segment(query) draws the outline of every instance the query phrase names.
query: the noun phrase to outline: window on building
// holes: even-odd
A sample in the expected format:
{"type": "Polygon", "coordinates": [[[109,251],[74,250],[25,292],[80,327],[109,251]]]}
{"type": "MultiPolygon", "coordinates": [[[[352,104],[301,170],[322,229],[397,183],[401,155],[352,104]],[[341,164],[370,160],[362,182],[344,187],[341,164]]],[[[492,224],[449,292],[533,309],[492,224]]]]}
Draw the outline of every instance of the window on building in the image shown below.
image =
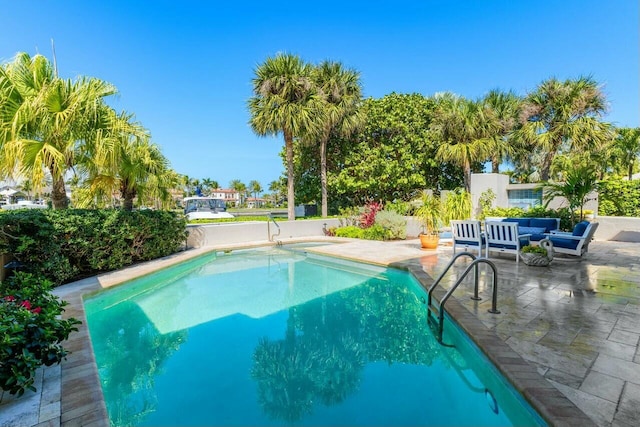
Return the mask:
{"type": "Polygon", "coordinates": [[[519,189],[517,190],[508,190],[508,199],[509,207],[519,207],[527,210],[534,207],[541,206],[542,204],[542,190],[538,189],[519,189]]]}

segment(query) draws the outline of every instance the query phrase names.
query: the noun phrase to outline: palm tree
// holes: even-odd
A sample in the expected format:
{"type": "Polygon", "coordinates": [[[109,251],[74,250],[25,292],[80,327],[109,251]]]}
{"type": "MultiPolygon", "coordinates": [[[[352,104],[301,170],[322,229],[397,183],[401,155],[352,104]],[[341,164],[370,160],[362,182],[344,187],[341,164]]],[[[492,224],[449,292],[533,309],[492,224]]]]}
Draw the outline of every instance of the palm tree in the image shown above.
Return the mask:
{"type": "Polygon", "coordinates": [[[580,220],[584,218],[583,211],[583,206],[588,200],[588,195],[593,191],[597,189],[597,176],[594,167],[590,165],[577,165],[566,171],[566,175],[563,182],[546,182],[540,187],[544,192],[543,196],[546,202],[545,207],[556,197],[563,197],[568,201],[571,216],[572,226],[575,224],[574,215],[575,210],[580,209],[580,220]]]}
{"type": "Polygon", "coordinates": [[[250,124],[256,134],[263,136],[283,134],[285,144],[288,185],[288,220],[295,220],[294,171],[294,139],[317,133],[323,120],[320,120],[322,115],[321,104],[312,80],[312,66],[304,62],[296,55],[279,53],[274,57],[270,57],[255,70],[255,77],[253,81],[253,88],[254,96],[249,100],[250,124]]]}
{"type": "Polygon", "coordinates": [[[610,139],[609,125],[598,120],[606,110],[606,99],[596,82],[591,77],[581,77],[575,80],[569,79],[563,82],[552,78],[541,83],[535,91],[531,93],[525,98],[520,118],[522,127],[518,133],[519,137],[542,150],[543,156],[540,172],[541,180],[545,181],[549,179],[552,162],[556,154],[562,150],[581,150],[600,145],[610,139]]]}
{"type": "Polygon", "coordinates": [[[260,184],[257,180],[253,180],[249,182],[248,187],[249,192],[253,195],[253,197],[257,199],[258,196],[263,190],[260,184]]]}
{"type": "Polygon", "coordinates": [[[616,139],[614,142],[614,148],[619,154],[620,160],[627,168],[628,179],[632,180],[634,167],[637,163],[640,155],[640,128],[620,128],[616,139]]]}
{"type": "Polygon", "coordinates": [[[74,81],[59,78],[48,60],[39,54],[31,58],[27,53],[19,53],[12,62],[0,68],[0,143],[2,147],[0,161],[2,175],[18,174],[38,183],[43,181],[45,170],[50,174],[52,181],[52,201],[54,209],[62,209],[68,206],[64,180],[66,172],[76,164],[76,158],[80,155],[103,122],[102,113],[106,112],[104,98],[116,93],[116,88],[110,84],[94,78],[80,77],[74,81]]]}
{"type": "Polygon", "coordinates": [[[327,161],[326,156],[327,144],[333,131],[345,137],[350,135],[364,123],[364,116],[359,108],[362,98],[362,89],[359,79],[359,73],[351,69],[345,69],[340,62],[324,61],[314,69],[313,78],[318,88],[324,112],[324,121],[319,135],[320,167],[322,217],[328,217],[327,172],[327,161]]]}
{"type": "Polygon", "coordinates": [[[492,173],[499,173],[499,166],[505,159],[513,156],[515,151],[511,144],[510,135],[516,128],[520,102],[520,98],[511,91],[507,92],[503,92],[499,90],[491,90],[481,101],[488,110],[488,119],[494,121],[496,132],[488,136],[492,146],[491,151],[492,173]]]}
{"type": "Polygon", "coordinates": [[[242,181],[238,179],[233,179],[235,180],[230,181],[229,187],[239,193],[239,196],[238,207],[243,204],[245,195],[246,195],[247,187],[242,181]]]}
{"type": "Polygon", "coordinates": [[[443,94],[438,97],[432,124],[433,131],[443,140],[435,155],[441,160],[455,163],[463,168],[465,190],[470,193],[471,170],[472,164],[486,159],[490,156],[493,145],[492,136],[496,134],[498,130],[496,124],[487,118],[487,110],[482,102],[471,101],[451,94],[443,94]]]}
{"type": "Polygon", "coordinates": [[[283,176],[279,180],[275,180],[270,182],[269,186],[269,190],[273,195],[274,201],[273,199],[274,206],[278,206],[280,202],[283,198],[283,196],[287,187],[286,180],[283,176]]]}
{"type": "Polygon", "coordinates": [[[217,181],[208,178],[204,178],[202,181],[203,190],[207,191],[209,193],[213,190],[219,188],[219,185],[217,181]]]}
{"type": "MultiPolygon", "coordinates": [[[[137,197],[140,204],[147,202],[159,202],[166,205],[171,197],[169,189],[175,187],[177,177],[170,168],[167,160],[162,154],[158,146],[150,142],[150,137],[148,133],[139,123],[135,122],[133,116],[124,112],[117,116],[112,115],[110,128],[95,139],[96,144],[89,146],[89,150],[84,154],[87,159],[81,159],[79,170],[87,176],[86,182],[91,190],[87,195],[92,196],[97,195],[108,196],[117,192],[123,200],[123,209],[129,211],[133,210],[133,201],[137,197]]],[[[82,200],[79,205],[87,204],[87,200],[82,200]]]]}

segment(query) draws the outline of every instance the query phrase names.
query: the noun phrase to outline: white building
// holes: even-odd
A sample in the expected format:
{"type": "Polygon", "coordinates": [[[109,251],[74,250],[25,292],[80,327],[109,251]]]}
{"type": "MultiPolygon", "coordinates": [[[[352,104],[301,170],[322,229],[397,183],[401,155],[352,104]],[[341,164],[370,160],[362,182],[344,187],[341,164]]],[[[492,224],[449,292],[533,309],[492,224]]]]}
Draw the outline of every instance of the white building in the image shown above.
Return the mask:
{"type": "MultiPolygon", "coordinates": [[[[483,193],[491,189],[496,196],[493,207],[519,207],[526,210],[533,207],[544,205],[543,198],[543,193],[539,183],[515,184],[509,183],[509,175],[490,173],[482,173],[480,174],[472,174],[471,179],[471,189],[472,203],[474,216],[478,215],[480,211],[479,199],[483,193]]],[[[586,210],[591,210],[596,214],[598,209],[598,204],[597,191],[589,195],[587,203],[582,207],[586,210]]],[[[554,198],[549,204],[548,209],[556,209],[564,207],[569,207],[566,199],[562,198],[554,198]]]]}

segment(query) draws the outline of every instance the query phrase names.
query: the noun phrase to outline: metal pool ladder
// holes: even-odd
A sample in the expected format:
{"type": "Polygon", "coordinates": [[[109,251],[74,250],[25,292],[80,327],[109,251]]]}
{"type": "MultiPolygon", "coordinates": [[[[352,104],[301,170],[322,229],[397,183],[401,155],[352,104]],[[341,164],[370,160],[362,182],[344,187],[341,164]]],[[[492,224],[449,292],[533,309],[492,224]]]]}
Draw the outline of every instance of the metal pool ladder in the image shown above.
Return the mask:
{"type": "MultiPolygon", "coordinates": [[[[271,213],[269,213],[267,223],[268,240],[273,243],[275,237],[279,236],[281,231],[280,227],[275,220],[271,213]],[[274,225],[275,225],[277,229],[277,233],[271,234],[270,228],[270,224],[272,221],[274,225]]],[[[278,240],[276,245],[281,246],[282,242],[278,240]]]]}
{"type": "Polygon", "coordinates": [[[474,272],[474,294],[470,299],[477,300],[482,300],[478,295],[479,278],[478,275],[478,264],[483,263],[489,265],[493,272],[493,282],[492,307],[488,311],[494,314],[501,313],[497,308],[497,270],[494,263],[485,258],[476,258],[476,256],[468,252],[463,252],[454,256],[444,270],[431,286],[428,290],[427,302],[428,314],[428,320],[436,329],[438,342],[442,342],[444,315],[444,305],[451,295],[473,268],[474,272]],[[473,260],[470,264],[447,292],[437,305],[435,301],[432,297],[432,293],[443,278],[459,257],[468,256],[473,260]]]}

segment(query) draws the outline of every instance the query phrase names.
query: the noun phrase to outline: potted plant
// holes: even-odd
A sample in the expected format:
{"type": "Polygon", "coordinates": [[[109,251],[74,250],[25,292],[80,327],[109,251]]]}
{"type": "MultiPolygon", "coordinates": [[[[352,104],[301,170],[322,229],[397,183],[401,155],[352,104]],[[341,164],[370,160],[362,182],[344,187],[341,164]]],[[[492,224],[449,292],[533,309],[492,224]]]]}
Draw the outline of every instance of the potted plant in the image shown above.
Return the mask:
{"type": "Polygon", "coordinates": [[[553,247],[551,243],[547,238],[540,241],[539,246],[533,246],[529,245],[522,248],[520,252],[520,255],[524,263],[531,266],[548,266],[553,258],[553,247]]]}
{"type": "Polygon", "coordinates": [[[415,215],[422,223],[423,231],[420,235],[421,246],[425,249],[434,249],[437,247],[439,240],[439,231],[442,221],[442,207],[439,197],[432,194],[425,194],[422,198],[422,206],[416,210],[415,215]]]}

